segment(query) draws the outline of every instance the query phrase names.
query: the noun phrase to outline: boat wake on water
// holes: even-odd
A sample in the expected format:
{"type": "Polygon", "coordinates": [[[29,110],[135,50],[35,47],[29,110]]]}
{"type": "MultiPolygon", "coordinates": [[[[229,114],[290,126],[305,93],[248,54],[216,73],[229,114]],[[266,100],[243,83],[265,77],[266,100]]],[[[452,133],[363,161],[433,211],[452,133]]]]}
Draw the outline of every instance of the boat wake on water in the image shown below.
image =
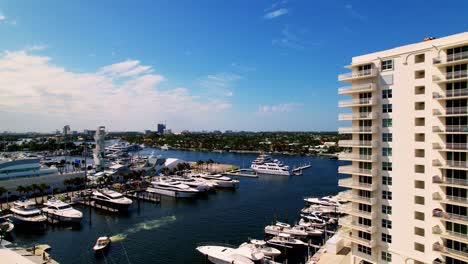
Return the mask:
{"type": "Polygon", "coordinates": [[[153,230],[176,221],[177,220],[176,216],[168,216],[161,218],[152,220],[144,221],[136,224],[130,228],[121,233],[111,236],[110,238],[112,242],[117,242],[125,240],[129,234],[139,233],[137,232],[144,231],[153,230]]]}

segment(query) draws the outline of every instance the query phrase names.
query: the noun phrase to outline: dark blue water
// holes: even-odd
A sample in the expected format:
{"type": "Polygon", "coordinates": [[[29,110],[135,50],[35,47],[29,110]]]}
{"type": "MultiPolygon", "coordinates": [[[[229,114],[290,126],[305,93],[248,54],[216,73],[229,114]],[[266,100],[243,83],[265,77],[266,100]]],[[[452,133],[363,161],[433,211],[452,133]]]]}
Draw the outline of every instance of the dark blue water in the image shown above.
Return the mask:
{"type": "MultiPolygon", "coordinates": [[[[84,219],[79,227],[49,227],[44,234],[15,233],[15,242],[20,245],[29,246],[33,244],[49,244],[52,248],[52,256],[61,263],[204,263],[204,258],[194,250],[199,243],[214,242],[238,245],[250,238],[264,238],[263,226],[271,223],[274,218],[292,223],[299,220],[299,211],[304,205],[303,196],[321,196],[334,194],[341,190],[337,185],[338,178],[337,167],[345,162],[319,158],[292,156],[274,156],[290,166],[311,162],[312,168],[305,170],[303,176],[261,176],[257,178],[241,178],[240,188],[232,192],[222,190],[195,200],[176,200],[164,197],[160,205],[142,202],[133,204],[128,215],[114,215],[87,208],[78,208],[84,212],[84,219]],[[95,256],[91,249],[96,239],[103,235],[110,235],[121,242],[112,243],[107,255],[95,256]]],[[[218,162],[247,167],[257,155],[251,154],[244,154],[174,151],[155,152],[160,153],[167,157],[173,157],[191,161],[212,159],[218,162]]]]}

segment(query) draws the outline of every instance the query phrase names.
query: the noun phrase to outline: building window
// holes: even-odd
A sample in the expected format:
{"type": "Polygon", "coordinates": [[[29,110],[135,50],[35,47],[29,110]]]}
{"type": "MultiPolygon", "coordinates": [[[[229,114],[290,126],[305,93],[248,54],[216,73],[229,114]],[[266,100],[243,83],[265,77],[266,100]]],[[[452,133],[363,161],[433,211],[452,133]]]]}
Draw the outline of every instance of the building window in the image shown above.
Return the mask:
{"type": "Polygon", "coordinates": [[[383,99],[387,99],[392,98],[392,90],[390,89],[386,89],[388,90],[382,90],[382,97],[383,99]]]}
{"type": "Polygon", "coordinates": [[[385,60],[381,62],[381,67],[382,71],[388,70],[392,70],[393,68],[393,60],[385,60]]]}
{"type": "Polygon", "coordinates": [[[385,142],[392,142],[392,133],[383,133],[382,136],[382,141],[385,142]]]}
{"type": "Polygon", "coordinates": [[[381,258],[383,261],[390,262],[392,261],[392,257],[391,253],[385,252],[386,251],[382,251],[381,256],[381,258]]]}
{"type": "Polygon", "coordinates": [[[382,205],[382,212],[383,214],[387,214],[391,215],[392,213],[392,207],[387,205],[382,205]]]}
{"type": "Polygon", "coordinates": [[[392,156],[392,148],[382,148],[382,155],[388,157],[388,156],[392,156]]]}
{"type": "Polygon", "coordinates": [[[392,192],[390,191],[382,191],[382,199],[392,200],[392,192]]]}
{"type": "Polygon", "coordinates": [[[385,113],[392,113],[392,104],[383,104],[382,107],[382,112],[385,113]]]}
{"type": "Polygon", "coordinates": [[[392,171],[392,162],[382,162],[382,170],[385,171],[392,171]]]}
{"type": "Polygon", "coordinates": [[[382,183],[383,185],[387,185],[391,186],[392,184],[392,177],[386,176],[382,176],[382,183]]]}
{"type": "Polygon", "coordinates": [[[382,119],[382,126],[385,127],[392,127],[392,119],[382,119]]]}
{"type": "Polygon", "coordinates": [[[361,252],[368,255],[372,255],[372,253],[371,248],[358,244],[357,248],[359,252],[361,252]]]}
{"type": "Polygon", "coordinates": [[[391,229],[392,229],[392,222],[391,220],[383,219],[382,220],[382,228],[391,229]]]}
{"type": "Polygon", "coordinates": [[[384,242],[391,243],[392,241],[392,236],[388,234],[382,233],[382,241],[384,242]]]}

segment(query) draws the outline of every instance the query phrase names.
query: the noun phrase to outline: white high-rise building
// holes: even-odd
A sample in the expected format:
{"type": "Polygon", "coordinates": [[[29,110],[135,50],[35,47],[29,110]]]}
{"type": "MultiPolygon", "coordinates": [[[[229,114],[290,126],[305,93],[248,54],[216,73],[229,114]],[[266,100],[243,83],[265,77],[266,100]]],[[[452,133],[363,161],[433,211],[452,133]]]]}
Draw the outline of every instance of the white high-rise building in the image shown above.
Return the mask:
{"type": "Polygon", "coordinates": [[[352,263],[433,263],[468,264],[468,157],[468,32],[436,39],[430,37],[421,42],[352,58],[352,65],[346,66],[351,72],[337,76],[339,80],[349,85],[338,90],[339,94],[351,96],[349,100],[339,101],[339,107],[352,110],[339,115],[339,119],[349,122],[350,126],[339,128],[339,133],[348,135],[348,140],[340,140],[339,145],[347,150],[340,155],[340,159],[351,161],[351,165],[339,167],[339,172],[350,176],[339,181],[339,186],[351,188],[346,194],[351,202],[342,209],[350,215],[340,221],[342,228],[341,236],[351,243],[352,263]]]}

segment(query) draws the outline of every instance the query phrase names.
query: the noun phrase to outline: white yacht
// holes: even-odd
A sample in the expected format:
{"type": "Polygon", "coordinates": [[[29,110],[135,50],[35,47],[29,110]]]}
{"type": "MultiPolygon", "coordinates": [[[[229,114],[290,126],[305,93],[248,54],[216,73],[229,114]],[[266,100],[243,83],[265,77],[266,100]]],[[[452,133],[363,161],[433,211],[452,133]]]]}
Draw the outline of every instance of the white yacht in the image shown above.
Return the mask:
{"type": "Polygon", "coordinates": [[[112,153],[113,152],[125,152],[136,151],[141,150],[141,146],[136,144],[130,144],[127,142],[119,142],[105,148],[105,150],[112,153]]]}
{"type": "Polygon", "coordinates": [[[75,209],[68,204],[57,199],[53,198],[47,201],[44,208],[42,208],[42,212],[47,215],[48,214],[62,222],[80,222],[83,217],[83,213],[75,209]]]}
{"type": "Polygon", "coordinates": [[[285,165],[280,161],[276,159],[272,159],[269,155],[263,154],[262,154],[252,162],[251,167],[251,169],[258,173],[259,174],[264,174],[279,175],[290,176],[291,172],[289,166],[285,165]]]}
{"type": "Polygon", "coordinates": [[[40,209],[38,209],[35,203],[31,201],[16,201],[11,209],[12,215],[11,219],[15,224],[28,226],[30,227],[44,229],[46,224],[47,218],[42,214],[40,209]]]}
{"type": "Polygon", "coordinates": [[[97,190],[93,191],[91,198],[97,204],[116,209],[120,211],[123,211],[128,210],[132,203],[132,200],[123,196],[121,193],[117,192],[107,189],[99,189],[101,190],[97,190]]]}
{"type": "Polygon", "coordinates": [[[249,243],[244,243],[240,245],[240,249],[242,247],[246,247],[253,251],[258,251],[262,253],[266,256],[271,257],[275,257],[281,254],[281,251],[272,247],[267,246],[265,241],[261,240],[252,239],[249,243]]]}
{"type": "Polygon", "coordinates": [[[291,227],[290,225],[286,226],[272,225],[270,225],[265,227],[265,233],[267,234],[276,236],[282,233],[291,235],[295,237],[299,237],[303,238],[308,236],[308,233],[303,229],[296,227],[291,227]]]}
{"type": "Polygon", "coordinates": [[[309,221],[308,219],[300,219],[298,223],[299,226],[303,226],[307,228],[318,229],[323,229],[326,225],[326,223],[322,220],[319,221],[321,222],[317,222],[312,220],[309,221]]]}
{"type": "Polygon", "coordinates": [[[201,178],[215,182],[220,188],[237,188],[239,184],[239,180],[235,180],[229,177],[223,176],[220,174],[216,174],[212,175],[208,174],[201,174],[200,176],[201,178]]]}
{"type": "Polygon", "coordinates": [[[162,195],[170,196],[178,198],[188,198],[193,197],[200,193],[197,189],[191,187],[185,184],[183,184],[177,181],[160,179],[161,180],[151,182],[152,187],[148,187],[146,191],[152,193],[156,193],[162,195]]]}
{"type": "Polygon", "coordinates": [[[59,170],[55,167],[41,166],[39,158],[32,158],[19,156],[11,158],[0,157],[0,180],[5,180],[26,177],[49,175],[56,174],[59,170]]]}
{"type": "Polygon", "coordinates": [[[189,186],[190,187],[194,188],[201,192],[206,192],[211,190],[215,188],[217,185],[216,183],[208,181],[201,179],[197,179],[189,177],[175,176],[170,177],[174,180],[178,181],[189,186]]]}
{"type": "Polygon", "coordinates": [[[4,228],[6,229],[6,233],[10,233],[14,228],[14,224],[4,217],[0,217],[0,228],[4,228]]]}
{"type": "Polygon", "coordinates": [[[304,202],[305,201],[310,204],[314,205],[327,206],[332,206],[337,207],[344,204],[348,202],[347,200],[342,199],[337,196],[324,196],[326,197],[318,198],[311,197],[307,198],[304,198],[304,202]]]}
{"type": "Polygon", "coordinates": [[[305,246],[308,245],[304,242],[298,239],[293,238],[291,235],[283,233],[278,234],[280,235],[274,237],[267,241],[268,244],[283,247],[290,247],[305,246]]]}
{"type": "Polygon", "coordinates": [[[252,264],[259,263],[264,259],[265,255],[259,251],[252,251],[250,248],[246,247],[233,248],[221,246],[200,246],[195,249],[207,257],[209,261],[215,264],[252,264]]]}

